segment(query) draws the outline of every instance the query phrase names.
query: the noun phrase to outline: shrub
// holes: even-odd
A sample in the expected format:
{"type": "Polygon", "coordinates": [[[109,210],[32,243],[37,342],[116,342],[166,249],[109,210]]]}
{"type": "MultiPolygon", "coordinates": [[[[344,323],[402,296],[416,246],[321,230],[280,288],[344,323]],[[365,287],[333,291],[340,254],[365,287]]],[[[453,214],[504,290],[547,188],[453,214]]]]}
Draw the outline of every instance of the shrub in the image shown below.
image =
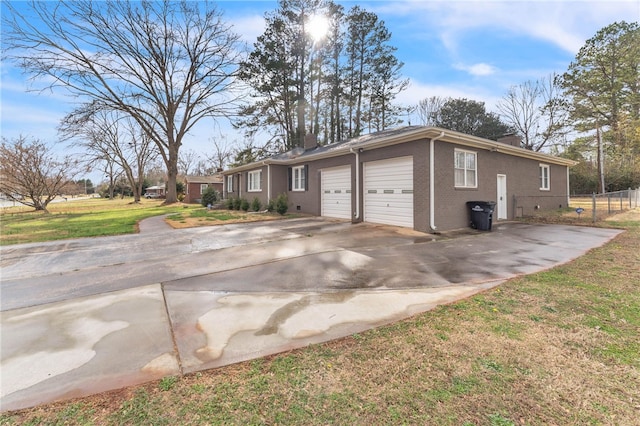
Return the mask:
{"type": "Polygon", "coordinates": [[[202,194],[201,200],[201,204],[205,207],[215,204],[219,199],[219,193],[212,187],[207,187],[205,191],[202,194]]]}
{"type": "Polygon", "coordinates": [[[233,208],[236,210],[240,210],[241,204],[241,199],[239,198],[234,198],[233,201],[233,208]]]}
{"type": "Polygon", "coordinates": [[[281,215],[287,214],[286,213],[288,209],[288,200],[286,194],[283,193],[278,196],[275,203],[275,208],[277,212],[281,215]]]}
{"type": "Polygon", "coordinates": [[[267,204],[266,208],[268,212],[272,212],[275,211],[275,201],[272,199],[270,199],[267,204]]]}
{"type": "Polygon", "coordinates": [[[258,197],[255,197],[252,202],[251,205],[251,209],[256,212],[260,211],[262,206],[261,202],[258,197]]]}
{"type": "Polygon", "coordinates": [[[246,212],[247,211],[249,210],[249,202],[245,199],[243,198],[240,205],[241,209],[246,212]]]}
{"type": "Polygon", "coordinates": [[[234,198],[228,198],[226,201],[226,208],[229,210],[233,210],[234,208],[234,198]]]}

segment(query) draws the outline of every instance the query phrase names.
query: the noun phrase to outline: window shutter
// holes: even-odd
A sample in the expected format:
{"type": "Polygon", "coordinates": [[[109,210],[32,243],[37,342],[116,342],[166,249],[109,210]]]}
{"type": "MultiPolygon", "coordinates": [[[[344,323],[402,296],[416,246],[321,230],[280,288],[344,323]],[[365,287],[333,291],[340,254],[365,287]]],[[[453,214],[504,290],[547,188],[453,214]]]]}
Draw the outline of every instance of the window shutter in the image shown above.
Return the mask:
{"type": "Polygon", "coordinates": [[[291,191],[292,189],[292,167],[288,167],[288,190],[291,191]]]}
{"type": "Polygon", "coordinates": [[[304,167],[304,180],[305,184],[304,187],[305,191],[308,191],[309,181],[309,176],[308,171],[309,167],[310,166],[306,165],[304,167]]]}

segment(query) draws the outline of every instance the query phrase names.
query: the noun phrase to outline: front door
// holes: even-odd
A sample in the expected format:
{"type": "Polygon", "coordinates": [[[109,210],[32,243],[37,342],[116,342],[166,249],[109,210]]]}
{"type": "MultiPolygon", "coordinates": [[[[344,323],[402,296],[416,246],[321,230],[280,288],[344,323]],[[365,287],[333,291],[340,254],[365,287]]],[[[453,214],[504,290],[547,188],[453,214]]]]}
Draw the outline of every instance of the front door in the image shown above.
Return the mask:
{"type": "Polygon", "coordinates": [[[508,218],[507,205],[507,176],[503,174],[497,174],[497,207],[496,216],[498,220],[508,218]]]}

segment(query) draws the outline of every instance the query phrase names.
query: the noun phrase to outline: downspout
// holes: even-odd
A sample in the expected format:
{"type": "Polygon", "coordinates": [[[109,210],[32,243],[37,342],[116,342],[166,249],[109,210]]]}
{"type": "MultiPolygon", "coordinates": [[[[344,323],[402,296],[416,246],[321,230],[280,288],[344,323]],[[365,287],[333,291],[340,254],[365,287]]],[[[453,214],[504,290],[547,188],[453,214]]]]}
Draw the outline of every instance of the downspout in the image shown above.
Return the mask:
{"type": "Polygon", "coordinates": [[[355,170],[355,175],[356,183],[355,181],[356,191],[355,199],[356,203],[356,206],[354,214],[354,219],[360,219],[359,205],[360,205],[359,199],[360,195],[360,185],[359,183],[360,179],[359,154],[358,150],[354,151],[354,149],[350,148],[351,153],[355,154],[356,165],[355,170]]]}
{"type": "Polygon", "coordinates": [[[435,224],[435,160],[434,156],[435,150],[435,141],[444,137],[445,133],[446,132],[442,131],[439,136],[435,137],[430,140],[429,163],[429,225],[432,231],[436,232],[437,228],[435,224]]]}
{"type": "Polygon", "coordinates": [[[266,161],[263,161],[262,164],[267,166],[267,201],[268,203],[270,199],[271,201],[271,188],[270,169],[270,164],[267,164],[266,161]]]}
{"type": "Polygon", "coordinates": [[[566,190],[567,192],[566,207],[569,207],[570,205],[570,200],[571,196],[570,191],[570,168],[568,165],[566,168],[566,190]]]}

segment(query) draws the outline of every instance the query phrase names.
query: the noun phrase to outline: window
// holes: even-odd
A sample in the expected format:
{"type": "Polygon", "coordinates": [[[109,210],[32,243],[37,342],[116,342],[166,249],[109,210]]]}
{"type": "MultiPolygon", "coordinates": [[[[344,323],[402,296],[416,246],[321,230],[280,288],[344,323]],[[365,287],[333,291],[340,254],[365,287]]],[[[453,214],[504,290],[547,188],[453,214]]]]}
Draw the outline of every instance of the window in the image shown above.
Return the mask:
{"type": "Polygon", "coordinates": [[[540,190],[550,190],[550,169],[549,165],[541,164],[539,166],[540,190]]]}
{"type": "Polygon", "coordinates": [[[248,185],[247,190],[250,192],[256,192],[261,191],[261,181],[262,171],[260,170],[256,170],[258,171],[254,171],[248,172],[248,185]]]}
{"type": "Polygon", "coordinates": [[[292,180],[293,178],[292,189],[294,191],[304,191],[306,187],[306,175],[304,166],[292,167],[292,180]]]}
{"type": "Polygon", "coordinates": [[[200,187],[200,194],[204,194],[208,187],[208,184],[201,184],[200,187]]]}
{"type": "Polygon", "coordinates": [[[227,175],[227,183],[226,188],[227,192],[233,192],[233,175],[229,175],[228,177],[227,175]]]}
{"type": "Polygon", "coordinates": [[[468,188],[477,188],[477,170],[476,161],[477,155],[475,152],[459,150],[457,148],[454,153],[455,157],[454,163],[455,183],[455,187],[468,188]]]}

